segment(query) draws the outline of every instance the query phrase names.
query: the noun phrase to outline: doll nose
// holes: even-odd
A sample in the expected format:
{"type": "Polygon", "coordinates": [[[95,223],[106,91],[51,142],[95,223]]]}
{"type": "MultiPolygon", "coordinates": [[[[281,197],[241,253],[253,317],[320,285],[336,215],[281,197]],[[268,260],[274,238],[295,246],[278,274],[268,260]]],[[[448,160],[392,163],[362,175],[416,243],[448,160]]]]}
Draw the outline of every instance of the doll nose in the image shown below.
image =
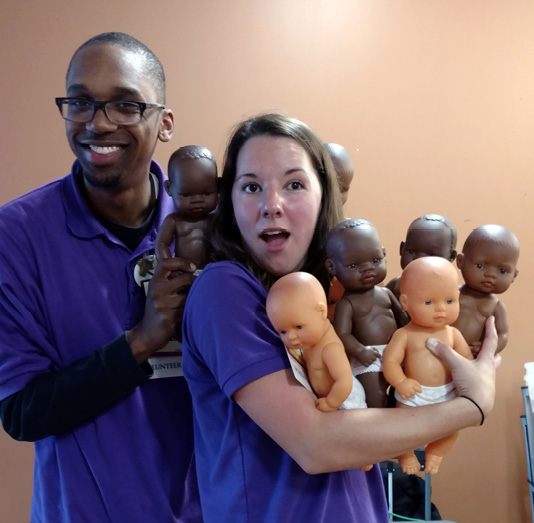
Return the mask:
{"type": "Polygon", "coordinates": [[[373,265],[372,262],[362,262],[358,267],[359,272],[361,273],[370,271],[373,269],[373,265]]]}
{"type": "Polygon", "coordinates": [[[497,270],[495,268],[489,267],[485,267],[484,273],[486,277],[495,278],[497,274],[497,270]]]}

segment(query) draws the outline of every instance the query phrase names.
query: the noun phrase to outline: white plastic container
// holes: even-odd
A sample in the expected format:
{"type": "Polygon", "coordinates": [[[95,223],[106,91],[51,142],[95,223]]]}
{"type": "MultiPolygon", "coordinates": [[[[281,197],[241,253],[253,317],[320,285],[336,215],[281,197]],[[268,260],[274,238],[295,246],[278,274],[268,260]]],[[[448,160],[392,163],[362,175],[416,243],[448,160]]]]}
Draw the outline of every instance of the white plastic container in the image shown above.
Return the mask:
{"type": "Polygon", "coordinates": [[[534,362],[528,362],[524,364],[526,372],[524,377],[525,383],[529,390],[529,395],[531,400],[531,404],[534,412],[534,362]]]}

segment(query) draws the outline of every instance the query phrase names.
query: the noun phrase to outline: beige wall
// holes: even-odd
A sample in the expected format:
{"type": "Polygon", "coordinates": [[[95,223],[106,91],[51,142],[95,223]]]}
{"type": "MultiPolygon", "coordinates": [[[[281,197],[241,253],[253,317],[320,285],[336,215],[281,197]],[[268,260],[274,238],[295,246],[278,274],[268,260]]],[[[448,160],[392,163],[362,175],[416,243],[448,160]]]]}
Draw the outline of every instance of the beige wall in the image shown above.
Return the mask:
{"type": "MultiPolygon", "coordinates": [[[[534,359],[528,304],[534,293],[534,280],[528,269],[534,248],[532,223],[534,198],[534,4],[529,0],[288,0],[95,1],[83,6],[72,1],[2,0],[0,66],[2,188],[0,204],[69,171],[72,157],[63,135],[63,125],[52,98],[63,95],[66,66],[75,47],[96,33],[111,30],[127,31],[148,44],[162,60],[168,73],[168,105],[175,110],[177,131],[170,144],[160,146],[157,157],[163,164],[177,146],[193,143],[209,146],[221,161],[229,128],[244,116],[267,110],[281,110],[309,122],[325,140],[343,143],[354,157],[357,173],[346,209],[347,216],[366,218],[376,225],[389,254],[389,277],[399,274],[398,245],[410,220],[426,212],[447,215],[458,227],[460,248],[472,227],[493,222],[510,227],[519,237],[522,249],[519,278],[503,297],[510,314],[511,336],[498,377],[498,397],[494,413],[481,429],[467,429],[433,481],[434,500],[444,517],[464,523],[524,522],[529,518],[524,450],[520,423],[523,362],[534,359]]],[[[12,442],[0,434],[0,519],[16,523],[28,520],[31,487],[32,445],[12,442]]]]}

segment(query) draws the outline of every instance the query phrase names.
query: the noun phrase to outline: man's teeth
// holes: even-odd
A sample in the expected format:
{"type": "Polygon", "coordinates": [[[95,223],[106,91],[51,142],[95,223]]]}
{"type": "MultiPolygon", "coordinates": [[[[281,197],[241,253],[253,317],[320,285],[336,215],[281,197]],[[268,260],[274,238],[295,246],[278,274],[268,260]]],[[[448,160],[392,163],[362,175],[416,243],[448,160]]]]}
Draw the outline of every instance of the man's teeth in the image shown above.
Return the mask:
{"type": "Polygon", "coordinates": [[[106,147],[102,147],[93,145],[90,145],[89,148],[93,151],[98,154],[108,154],[119,150],[119,147],[115,146],[106,147]]]}

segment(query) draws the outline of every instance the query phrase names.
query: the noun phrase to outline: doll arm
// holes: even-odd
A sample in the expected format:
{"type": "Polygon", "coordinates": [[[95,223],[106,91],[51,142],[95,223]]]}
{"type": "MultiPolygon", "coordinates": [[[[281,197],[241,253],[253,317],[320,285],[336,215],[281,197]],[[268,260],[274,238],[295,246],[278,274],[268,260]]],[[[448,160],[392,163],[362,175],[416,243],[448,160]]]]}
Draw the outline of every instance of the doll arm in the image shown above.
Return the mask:
{"type": "Polygon", "coordinates": [[[170,250],[170,246],[176,239],[176,225],[177,217],[175,213],[172,213],[166,216],[158,232],[155,244],[155,250],[158,262],[159,261],[165,258],[171,258],[172,254],[170,250]]]}
{"type": "Polygon", "coordinates": [[[367,347],[359,342],[356,337],[352,334],[352,322],[353,310],[350,301],[342,298],[336,306],[334,318],[334,328],[338,336],[341,340],[348,356],[352,357],[362,364],[368,366],[380,357],[380,352],[373,348],[367,347]]]}
{"type": "Polygon", "coordinates": [[[403,369],[402,364],[404,360],[407,348],[408,338],[406,330],[402,328],[395,332],[385,350],[383,358],[383,372],[384,376],[390,385],[394,387],[398,394],[404,399],[410,398],[415,394],[421,391],[420,383],[416,380],[406,376],[403,369]]]}
{"type": "Polygon", "coordinates": [[[326,397],[319,398],[316,403],[316,407],[321,410],[326,412],[338,409],[342,403],[346,400],[352,390],[353,380],[350,364],[343,347],[342,344],[330,343],[324,347],[322,352],[323,362],[327,369],[333,381],[332,387],[326,397]]]}
{"type": "Polygon", "coordinates": [[[451,327],[453,330],[453,344],[452,346],[454,350],[463,356],[470,360],[474,359],[470,348],[467,342],[459,330],[455,327],[451,327]]]}
{"type": "Polygon", "coordinates": [[[393,292],[395,288],[396,284],[397,280],[398,282],[399,277],[395,277],[391,279],[390,279],[388,283],[384,286],[388,289],[393,292]]]}
{"type": "Polygon", "coordinates": [[[497,332],[498,338],[497,349],[497,353],[501,352],[506,346],[508,341],[509,326],[507,316],[506,308],[503,303],[499,300],[495,309],[494,313],[495,321],[495,325],[497,332]]]}

